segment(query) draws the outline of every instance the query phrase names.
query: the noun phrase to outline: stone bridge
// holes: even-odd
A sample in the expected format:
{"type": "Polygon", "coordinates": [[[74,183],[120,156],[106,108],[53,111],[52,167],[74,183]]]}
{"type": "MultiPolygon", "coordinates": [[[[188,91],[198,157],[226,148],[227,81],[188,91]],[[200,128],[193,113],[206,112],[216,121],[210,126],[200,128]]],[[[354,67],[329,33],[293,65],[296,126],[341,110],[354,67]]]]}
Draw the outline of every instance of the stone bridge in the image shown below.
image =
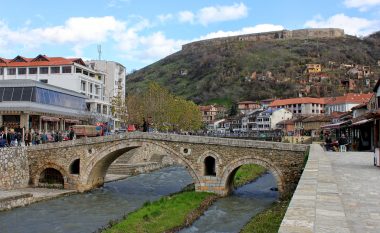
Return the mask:
{"type": "MultiPolygon", "coordinates": [[[[227,195],[232,189],[232,178],[239,167],[245,164],[258,164],[268,169],[276,178],[279,191],[283,195],[294,189],[301,175],[306,151],[309,146],[260,141],[193,136],[134,132],[133,133],[91,138],[87,138],[71,141],[28,147],[25,151],[27,155],[29,167],[29,184],[33,186],[40,186],[52,182],[59,183],[65,188],[75,189],[81,192],[89,190],[103,185],[107,170],[114,160],[129,151],[144,148],[151,148],[147,151],[152,154],[156,149],[164,152],[177,164],[184,166],[192,177],[197,191],[213,192],[222,195],[227,195]]],[[[137,157],[136,153],[130,153],[137,157]]]]}

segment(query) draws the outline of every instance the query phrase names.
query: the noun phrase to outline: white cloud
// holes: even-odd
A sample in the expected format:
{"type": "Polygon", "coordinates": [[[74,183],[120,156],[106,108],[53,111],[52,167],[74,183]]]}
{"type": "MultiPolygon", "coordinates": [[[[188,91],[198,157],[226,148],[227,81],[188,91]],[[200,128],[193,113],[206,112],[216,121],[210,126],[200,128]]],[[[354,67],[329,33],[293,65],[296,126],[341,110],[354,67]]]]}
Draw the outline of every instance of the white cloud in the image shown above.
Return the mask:
{"type": "Polygon", "coordinates": [[[219,31],[210,33],[206,35],[200,37],[201,40],[205,39],[209,39],[221,37],[233,36],[245,34],[258,33],[262,32],[277,31],[282,30],[285,28],[284,27],[280,25],[266,24],[261,24],[251,27],[245,27],[239,30],[233,31],[219,31]]]}
{"type": "Polygon", "coordinates": [[[238,4],[236,3],[230,6],[214,6],[202,8],[197,14],[198,21],[203,25],[206,25],[214,22],[218,22],[235,20],[243,18],[247,16],[248,14],[248,8],[242,3],[238,4]]]}
{"type": "Polygon", "coordinates": [[[188,22],[186,23],[194,23],[195,15],[190,11],[182,11],[178,13],[179,21],[184,23],[188,22]]]}
{"type": "Polygon", "coordinates": [[[327,19],[325,19],[319,16],[305,23],[305,27],[318,28],[340,28],[344,29],[346,34],[353,35],[364,36],[379,30],[380,28],[380,20],[369,20],[364,18],[350,17],[343,14],[337,14],[327,19]]]}
{"type": "Polygon", "coordinates": [[[162,23],[164,23],[172,19],[173,17],[173,15],[171,14],[162,14],[157,16],[158,20],[162,23]]]}
{"type": "Polygon", "coordinates": [[[180,22],[187,23],[199,23],[205,26],[211,23],[227,21],[236,20],[246,17],[248,14],[248,9],[244,3],[234,3],[233,5],[213,6],[205,7],[201,9],[194,13],[190,11],[182,11],[178,13],[178,17],[180,22]]]}
{"type": "Polygon", "coordinates": [[[345,6],[351,8],[357,8],[361,11],[366,11],[370,8],[375,6],[380,5],[380,0],[345,0],[344,3],[345,6]]]}
{"type": "Polygon", "coordinates": [[[18,45],[24,48],[22,49],[33,49],[38,48],[45,44],[71,44],[76,54],[80,54],[79,49],[91,44],[106,41],[111,34],[125,30],[125,23],[117,20],[112,16],[106,16],[104,17],[90,17],[86,18],[82,17],[77,17],[69,18],[63,25],[41,28],[29,28],[29,24],[23,28],[16,30],[11,30],[5,22],[0,21],[0,37],[2,40],[0,51],[7,47],[11,48],[18,45]]]}

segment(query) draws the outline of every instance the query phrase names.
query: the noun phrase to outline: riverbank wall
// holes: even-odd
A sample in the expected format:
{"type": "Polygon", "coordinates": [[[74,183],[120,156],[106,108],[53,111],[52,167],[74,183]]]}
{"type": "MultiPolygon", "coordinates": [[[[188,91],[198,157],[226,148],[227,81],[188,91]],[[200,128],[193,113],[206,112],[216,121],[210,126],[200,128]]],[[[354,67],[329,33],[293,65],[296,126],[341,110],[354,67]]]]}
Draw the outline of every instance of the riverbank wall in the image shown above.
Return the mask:
{"type": "Polygon", "coordinates": [[[4,148],[0,149],[0,190],[7,190],[11,189],[24,188],[28,187],[29,180],[30,176],[29,171],[29,165],[27,155],[25,151],[25,148],[21,147],[16,147],[12,148],[4,148]]]}

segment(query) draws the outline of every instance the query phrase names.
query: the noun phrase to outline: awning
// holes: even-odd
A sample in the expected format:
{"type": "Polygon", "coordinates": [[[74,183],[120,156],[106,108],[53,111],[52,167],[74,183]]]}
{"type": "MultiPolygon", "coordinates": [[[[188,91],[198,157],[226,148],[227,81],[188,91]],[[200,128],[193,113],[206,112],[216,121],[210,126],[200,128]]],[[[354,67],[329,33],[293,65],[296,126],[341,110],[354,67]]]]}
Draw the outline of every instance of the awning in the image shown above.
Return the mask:
{"type": "Polygon", "coordinates": [[[347,121],[335,123],[321,126],[322,129],[338,129],[342,127],[340,126],[342,126],[349,123],[350,121],[351,120],[347,120],[347,121]]]}
{"type": "Polygon", "coordinates": [[[352,124],[353,126],[358,125],[360,125],[368,123],[374,121],[374,119],[363,119],[365,120],[361,120],[352,124]]]}
{"type": "Polygon", "coordinates": [[[41,116],[41,120],[44,121],[56,122],[60,121],[60,119],[55,117],[41,116]]]}
{"type": "Polygon", "coordinates": [[[69,123],[78,124],[80,123],[79,120],[71,119],[65,119],[65,123],[69,123]]]}

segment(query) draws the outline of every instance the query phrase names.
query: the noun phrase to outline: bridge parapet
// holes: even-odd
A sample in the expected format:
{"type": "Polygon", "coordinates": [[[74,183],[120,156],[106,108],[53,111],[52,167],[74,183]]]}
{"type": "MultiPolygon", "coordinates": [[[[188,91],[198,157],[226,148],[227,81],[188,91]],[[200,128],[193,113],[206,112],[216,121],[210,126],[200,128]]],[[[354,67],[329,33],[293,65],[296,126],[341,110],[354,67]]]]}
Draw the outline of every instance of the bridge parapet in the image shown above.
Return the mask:
{"type": "Polygon", "coordinates": [[[63,147],[85,145],[131,139],[144,140],[165,141],[186,143],[197,144],[203,144],[216,145],[238,147],[250,148],[267,149],[273,150],[294,151],[306,151],[309,145],[272,142],[253,140],[236,139],[226,138],[209,137],[188,135],[167,134],[161,133],[152,133],[134,132],[132,133],[119,134],[113,135],[100,137],[86,138],[79,139],[77,140],[54,143],[45,144],[31,147],[28,147],[28,150],[43,150],[63,147]]]}

